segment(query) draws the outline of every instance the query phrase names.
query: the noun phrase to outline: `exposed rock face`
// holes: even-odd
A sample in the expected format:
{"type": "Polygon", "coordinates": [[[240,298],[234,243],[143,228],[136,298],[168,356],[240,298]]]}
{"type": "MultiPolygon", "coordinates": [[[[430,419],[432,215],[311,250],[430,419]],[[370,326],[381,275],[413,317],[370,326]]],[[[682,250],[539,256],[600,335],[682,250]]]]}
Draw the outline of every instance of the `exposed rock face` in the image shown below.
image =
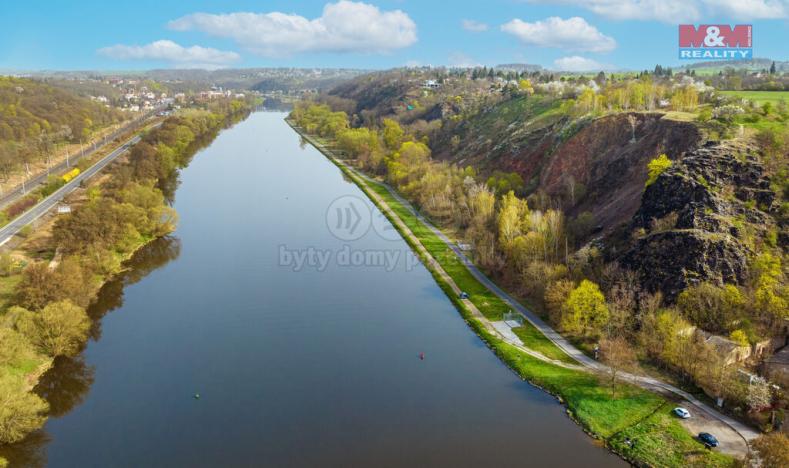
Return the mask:
{"type": "Polygon", "coordinates": [[[570,123],[566,118],[556,120],[520,121],[508,114],[500,127],[494,125],[474,127],[476,121],[484,119],[484,114],[452,131],[465,137],[457,149],[451,149],[448,144],[442,145],[440,139],[434,147],[434,156],[479,167],[483,172],[495,169],[520,173],[530,192],[540,191],[561,202],[570,217],[587,211],[593,214],[596,223],[606,231],[631,219],[638,208],[647,174],[646,163],[663,152],[678,157],[700,145],[702,137],[696,124],[665,119],[661,113],[624,113],[570,123]],[[633,118],[633,127],[628,119],[633,118]]]}
{"type": "Polygon", "coordinates": [[[636,241],[632,247],[620,260],[621,265],[640,273],[643,287],[651,291],[661,291],[669,301],[674,300],[679,293],[689,285],[702,281],[709,281],[720,284],[725,283],[738,283],[744,279],[746,264],[746,250],[735,238],[726,235],[710,234],[701,230],[674,230],[650,235],[636,241]]]}
{"type": "Polygon", "coordinates": [[[611,259],[617,258],[622,265],[639,273],[644,286],[652,291],[660,290],[670,302],[687,286],[700,281],[710,281],[716,283],[740,283],[745,279],[748,251],[745,231],[758,234],[773,225],[772,218],[765,212],[772,209],[774,194],[769,188],[769,182],[757,160],[743,152],[748,150],[730,145],[705,146],[687,154],[662,174],[643,193],[641,205],[627,228],[619,233],[620,239],[609,238],[607,256],[611,259]],[[622,238],[628,239],[622,250],[622,238]]]}

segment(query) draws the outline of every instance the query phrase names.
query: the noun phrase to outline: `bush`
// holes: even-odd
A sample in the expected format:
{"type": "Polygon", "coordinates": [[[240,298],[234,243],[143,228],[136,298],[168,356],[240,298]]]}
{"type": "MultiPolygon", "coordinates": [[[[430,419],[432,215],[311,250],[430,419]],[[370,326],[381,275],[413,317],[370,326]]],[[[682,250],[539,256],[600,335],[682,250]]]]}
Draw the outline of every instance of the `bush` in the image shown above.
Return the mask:
{"type": "Polygon", "coordinates": [[[662,154],[649,162],[647,167],[648,169],[648,178],[645,185],[647,187],[656,181],[659,176],[669,168],[671,167],[672,163],[666,154],[662,154]]]}
{"type": "Polygon", "coordinates": [[[38,202],[37,198],[33,196],[28,196],[14,203],[5,210],[5,213],[8,219],[12,219],[18,216],[26,211],[33,206],[38,202]]]}

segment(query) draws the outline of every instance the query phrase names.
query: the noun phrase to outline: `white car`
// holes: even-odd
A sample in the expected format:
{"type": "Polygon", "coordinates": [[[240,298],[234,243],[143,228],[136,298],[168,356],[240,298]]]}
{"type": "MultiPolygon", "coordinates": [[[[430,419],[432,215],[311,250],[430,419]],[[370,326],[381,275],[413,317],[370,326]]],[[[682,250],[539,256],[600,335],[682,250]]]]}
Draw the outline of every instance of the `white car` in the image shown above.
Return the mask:
{"type": "Polygon", "coordinates": [[[673,409],[673,413],[680,418],[685,419],[692,417],[687,409],[680,407],[678,407],[673,409]]]}

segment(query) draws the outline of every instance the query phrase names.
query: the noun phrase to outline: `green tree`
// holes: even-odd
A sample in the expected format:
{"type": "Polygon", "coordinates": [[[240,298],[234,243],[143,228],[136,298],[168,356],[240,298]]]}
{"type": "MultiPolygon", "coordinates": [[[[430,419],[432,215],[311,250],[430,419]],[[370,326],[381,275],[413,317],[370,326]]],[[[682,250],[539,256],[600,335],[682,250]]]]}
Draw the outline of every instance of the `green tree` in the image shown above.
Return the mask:
{"type": "Polygon", "coordinates": [[[571,292],[564,305],[562,320],[562,327],[569,332],[582,334],[586,336],[597,334],[609,319],[609,313],[603,293],[599,289],[598,285],[588,280],[582,280],[578,287],[571,292]]]}
{"type": "Polygon", "coordinates": [[[48,403],[34,393],[23,390],[9,378],[2,378],[0,382],[0,443],[12,443],[20,441],[28,434],[43,427],[46,420],[46,414],[49,408],[48,403]]]}
{"type": "Polygon", "coordinates": [[[662,154],[649,162],[647,166],[648,170],[648,178],[646,182],[647,187],[656,181],[659,176],[669,168],[672,166],[672,161],[668,158],[666,154],[662,154]]]}
{"type": "Polygon", "coordinates": [[[46,262],[37,262],[31,264],[23,271],[22,278],[16,289],[16,300],[19,305],[26,308],[34,310],[42,308],[49,302],[56,299],[60,294],[59,287],[56,283],[54,272],[48,266],[46,262]]]}
{"type": "Polygon", "coordinates": [[[405,132],[397,122],[391,119],[384,119],[383,122],[383,131],[382,131],[384,143],[387,148],[391,150],[395,150],[399,148],[402,142],[405,132]]]}
{"type": "Polygon", "coordinates": [[[684,315],[693,323],[707,330],[719,333],[731,331],[731,325],[743,316],[746,299],[735,285],[728,284],[720,287],[708,282],[703,282],[687,288],[677,297],[677,305],[684,315]]]}
{"type": "Polygon", "coordinates": [[[544,299],[545,306],[549,313],[549,317],[554,325],[560,325],[561,323],[565,303],[576,286],[571,280],[562,279],[549,284],[545,290],[544,299]]]}
{"type": "Polygon", "coordinates": [[[756,277],[755,294],[755,308],[771,322],[776,323],[789,317],[789,289],[784,283],[781,261],[780,257],[764,251],[756,257],[753,263],[753,272],[756,277]]]}
{"type": "Polygon", "coordinates": [[[0,327],[0,343],[3,343],[0,347],[0,366],[14,366],[34,359],[36,355],[35,351],[25,336],[10,328],[0,327]]]}
{"type": "Polygon", "coordinates": [[[51,356],[70,356],[76,354],[87,338],[90,327],[90,320],[85,310],[75,305],[71,301],[65,300],[48,304],[40,312],[23,311],[17,319],[15,327],[43,352],[51,356]]]}
{"type": "Polygon", "coordinates": [[[513,240],[518,236],[522,234],[524,225],[524,218],[529,215],[529,210],[527,202],[515,196],[514,191],[509,191],[500,199],[500,206],[498,214],[498,228],[499,240],[503,247],[508,250],[513,240]]]}
{"type": "Polygon", "coordinates": [[[742,330],[738,329],[733,331],[732,331],[729,337],[731,340],[741,346],[748,346],[750,345],[747,334],[742,330]]]}

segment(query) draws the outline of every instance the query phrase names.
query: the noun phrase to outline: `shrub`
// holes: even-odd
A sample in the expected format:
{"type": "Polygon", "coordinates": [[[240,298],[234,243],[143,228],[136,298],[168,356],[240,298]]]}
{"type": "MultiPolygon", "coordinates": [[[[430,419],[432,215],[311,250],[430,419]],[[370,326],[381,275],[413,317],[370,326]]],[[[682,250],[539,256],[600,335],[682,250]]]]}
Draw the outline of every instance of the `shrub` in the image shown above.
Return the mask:
{"type": "Polygon", "coordinates": [[[654,159],[649,162],[647,166],[648,170],[648,178],[646,184],[647,187],[656,181],[659,176],[669,168],[671,167],[672,163],[665,153],[661,155],[654,159]]]}

